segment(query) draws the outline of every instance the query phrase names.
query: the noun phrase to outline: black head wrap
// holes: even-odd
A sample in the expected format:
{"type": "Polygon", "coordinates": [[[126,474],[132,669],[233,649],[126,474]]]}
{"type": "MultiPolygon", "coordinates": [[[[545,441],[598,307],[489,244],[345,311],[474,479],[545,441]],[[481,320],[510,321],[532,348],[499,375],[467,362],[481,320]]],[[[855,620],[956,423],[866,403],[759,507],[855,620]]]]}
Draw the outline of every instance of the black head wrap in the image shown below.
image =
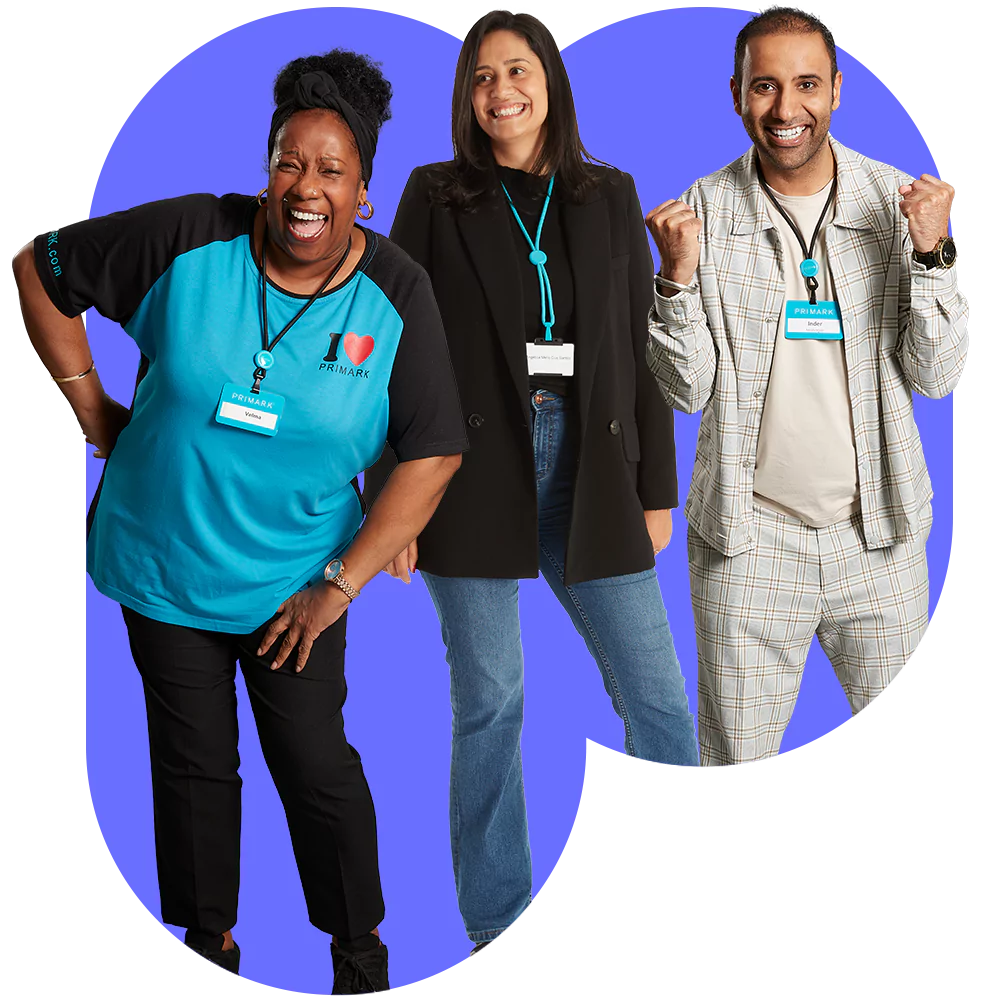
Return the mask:
{"type": "Polygon", "coordinates": [[[372,173],[372,162],[376,149],[378,134],[377,130],[367,117],[359,113],[341,96],[335,80],[327,73],[321,70],[308,72],[297,78],[291,98],[277,106],[272,117],[268,143],[268,157],[273,154],[277,133],[294,113],[301,110],[326,109],[338,112],[343,118],[354,136],[360,158],[362,178],[367,186],[372,173]]]}

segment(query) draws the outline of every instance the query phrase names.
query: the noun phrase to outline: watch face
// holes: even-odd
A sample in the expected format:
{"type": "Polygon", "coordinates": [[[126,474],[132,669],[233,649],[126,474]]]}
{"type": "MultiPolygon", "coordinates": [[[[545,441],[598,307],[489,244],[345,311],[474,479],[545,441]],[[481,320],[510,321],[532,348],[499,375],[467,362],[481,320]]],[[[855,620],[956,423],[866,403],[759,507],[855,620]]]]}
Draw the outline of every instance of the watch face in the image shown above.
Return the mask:
{"type": "Polygon", "coordinates": [[[343,563],[340,559],[335,558],[326,566],[324,573],[324,578],[328,581],[334,581],[341,571],[343,563]]]}
{"type": "Polygon", "coordinates": [[[944,239],[939,248],[939,253],[942,264],[946,267],[951,267],[955,262],[957,258],[957,250],[954,240],[949,237],[944,239]]]}

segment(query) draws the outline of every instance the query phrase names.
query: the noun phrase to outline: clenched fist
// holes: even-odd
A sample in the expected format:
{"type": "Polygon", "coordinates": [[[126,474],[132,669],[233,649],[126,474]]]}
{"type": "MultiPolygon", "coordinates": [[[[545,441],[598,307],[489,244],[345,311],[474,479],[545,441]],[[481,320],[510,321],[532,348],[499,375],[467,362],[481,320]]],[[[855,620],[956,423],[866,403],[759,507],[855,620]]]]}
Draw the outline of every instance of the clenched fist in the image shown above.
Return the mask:
{"type": "Polygon", "coordinates": [[[920,178],[899,187],[901,212],[907,220],[912,244],[916,252],[925,253],[933,250],[941,238],[948,236],[948,223],[954,190],[950,185],[928,174],[922,174],[920,178]]]}
{"type": "Polygon", "coordinates": [[[671,199],[665,202],[647,214],[645,220],[659,251],[661,258],[660,274],[669,280],[685,285],[691,282],[698,266],[700,253],[698,237],[703,225],[693,210],[683,202],[671,199]]]}

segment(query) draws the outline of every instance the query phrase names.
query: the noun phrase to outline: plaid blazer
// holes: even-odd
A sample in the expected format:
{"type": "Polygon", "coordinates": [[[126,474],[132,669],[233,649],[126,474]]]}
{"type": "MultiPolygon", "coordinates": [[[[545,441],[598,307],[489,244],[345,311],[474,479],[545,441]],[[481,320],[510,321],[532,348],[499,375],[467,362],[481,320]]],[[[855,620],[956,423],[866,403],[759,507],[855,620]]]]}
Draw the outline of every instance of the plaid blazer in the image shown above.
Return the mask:
{"type": "MultiPolygon", "coordinates": [[[[884,548],[918,531],[917,516],[933,494],[913,414],[911,390],[936,399],[949,394],[957,383],[967,357],[967,302],[957,288],[955,269],[928,269],[913,261],[907,223],[899,209],[898,187],[912,179],[896,169],[853,152],[831,138],[839,175],[835,211],[826,229],[826,250],[843,319],[844,343],[857,457],[864,536],[868,548],[884,548]]],[[[712,546],[727,556],[747,551],[756,545],[752,505],[756,451],[777,326],[785,295],[782,246],[756,175],[753,148],[732,164],[697,182],[680,197],[703,221],[700,262],[695,280],[670,299],[657,294],[651,313],[647,360],[668,403],[688,413],[702,410],[693,477],[685,512],[690,525],[712,546]]]]}

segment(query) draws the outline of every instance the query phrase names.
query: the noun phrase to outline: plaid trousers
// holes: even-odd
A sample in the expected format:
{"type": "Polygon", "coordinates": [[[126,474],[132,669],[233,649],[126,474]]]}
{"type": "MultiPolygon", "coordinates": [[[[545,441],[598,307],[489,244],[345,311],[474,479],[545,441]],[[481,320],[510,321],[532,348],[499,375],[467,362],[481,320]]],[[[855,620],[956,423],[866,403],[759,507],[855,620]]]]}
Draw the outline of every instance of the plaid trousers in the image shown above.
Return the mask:
{"type": "Polygon", "coordinates": [[[847,696],[853,714],[858,712],[882,691],[903,666],[924,632],[928,618],[928,582],[925,546],[932,522],[929,502],[919,514],[919,532],[887,548],[866,549],[860,514],[825,528],[813,528],[794,518],[753,505],[757,544],[751,551],[725,557],[689,528],[688,543],[691,586],[699,659],[699,733],[702,766],[736,763],[775,755],[793,710],[812,637],[816,634],[847,696]]]}

